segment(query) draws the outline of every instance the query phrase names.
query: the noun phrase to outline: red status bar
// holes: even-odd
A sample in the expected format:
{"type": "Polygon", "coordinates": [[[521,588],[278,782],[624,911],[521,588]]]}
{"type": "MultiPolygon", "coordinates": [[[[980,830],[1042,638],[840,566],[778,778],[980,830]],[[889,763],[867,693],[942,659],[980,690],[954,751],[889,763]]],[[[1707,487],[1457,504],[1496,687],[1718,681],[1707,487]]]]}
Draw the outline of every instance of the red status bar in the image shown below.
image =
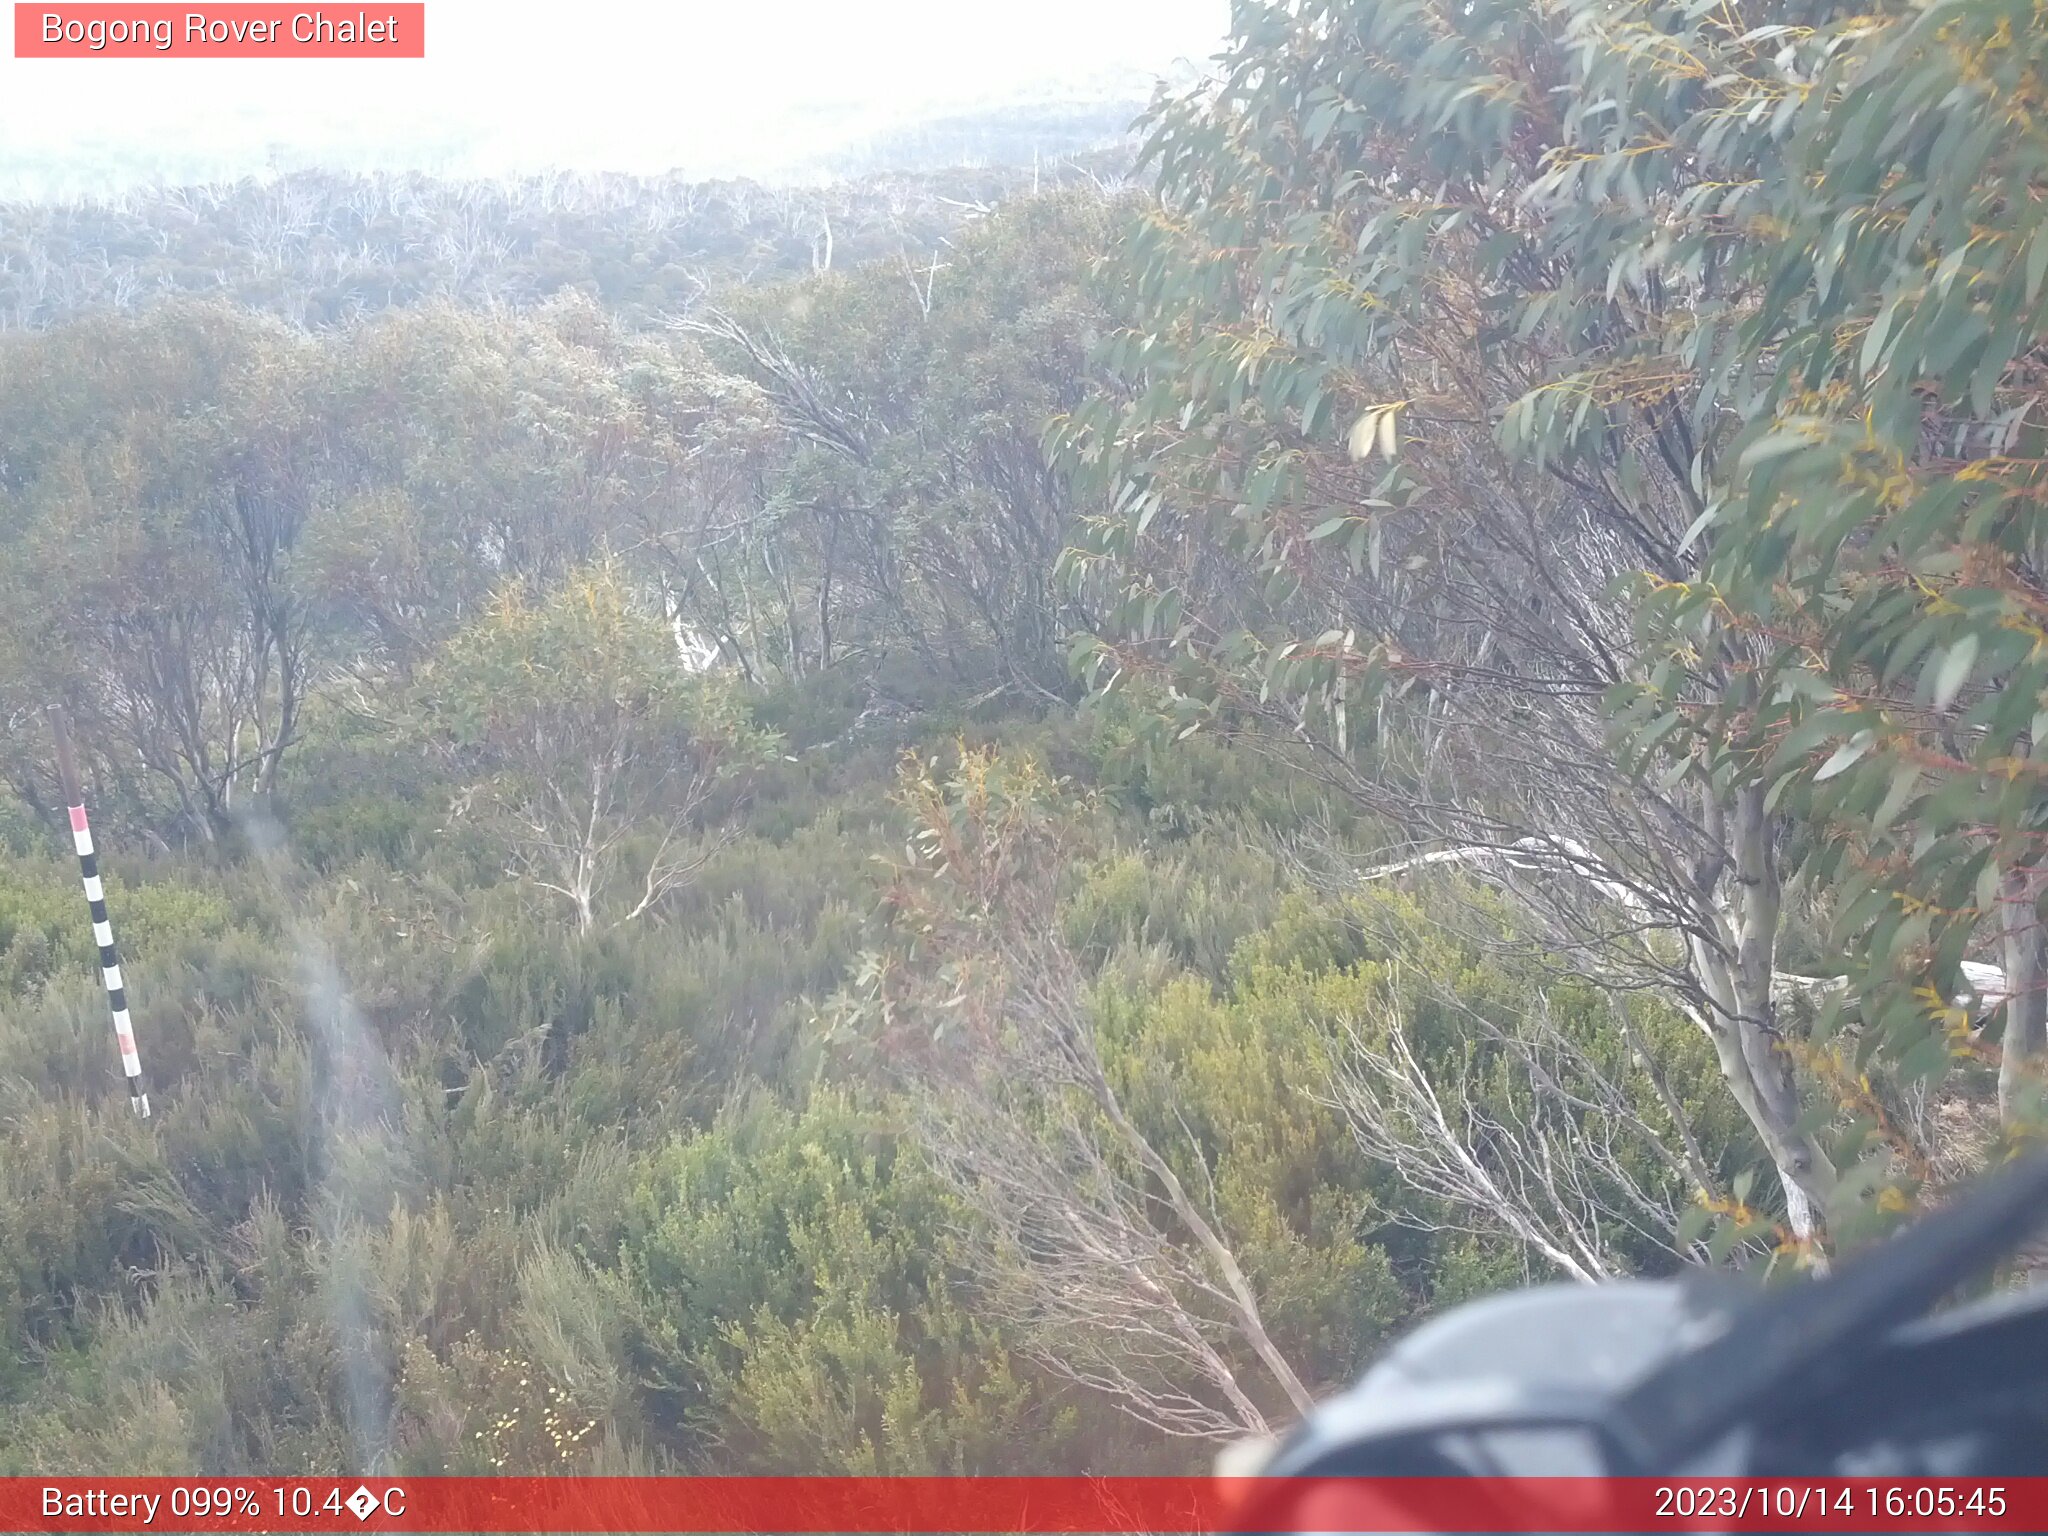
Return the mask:
{"type": "Polygon", "coordinates": [[[1139,1477],[941,1478],[232,1478],[0,1478],[0,1532],[304,1532],[1066,1533],[1409,1532],[1623,1532],[1628,1531],[2011,1532],[2048,1530],[2048,1479],[1694,1479],[1486,1478],[1292,1479],[1139,1477]]]}

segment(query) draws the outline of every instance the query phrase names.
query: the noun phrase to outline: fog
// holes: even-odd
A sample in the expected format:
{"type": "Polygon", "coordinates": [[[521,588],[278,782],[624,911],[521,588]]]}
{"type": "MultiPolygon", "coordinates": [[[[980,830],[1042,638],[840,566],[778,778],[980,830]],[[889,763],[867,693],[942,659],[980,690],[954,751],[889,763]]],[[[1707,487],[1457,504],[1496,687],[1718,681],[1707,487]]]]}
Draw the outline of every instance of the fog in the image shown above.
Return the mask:
{"type": "Polygon", "coordinates": [[[865,138],[932,118],[1009,104],[1141,100],[1158,75],[1183,76],[1212,53],[1227,24],[1226,0],[1055,0],[993,5],[950,0],[788,0],[778,5],[645,4],[643,0],[430,0],[426,60],[0,59],[0,193],[97,193],[138,181],[189,181],[311,165],[489,175],[560,168],[808,180],[865,138]]]}

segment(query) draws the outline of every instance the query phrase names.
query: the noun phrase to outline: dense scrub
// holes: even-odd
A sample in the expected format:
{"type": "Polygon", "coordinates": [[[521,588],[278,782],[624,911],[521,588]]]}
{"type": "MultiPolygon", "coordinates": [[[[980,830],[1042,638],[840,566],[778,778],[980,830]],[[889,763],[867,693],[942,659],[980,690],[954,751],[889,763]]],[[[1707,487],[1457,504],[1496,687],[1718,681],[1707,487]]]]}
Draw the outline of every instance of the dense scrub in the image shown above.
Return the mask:
{"type": "MultiPolygon", "coordinates": [[[[872,939],[885,859],[901,847],[908,810],[893,799],[897,745],[949,757],[953,735],[938,721],[904,742],[818,743],[757,782],[746,826],[654,920],[591,936],[492,867],[438,782],[385,796],[407,765],[337,743],[308,743],[304,798],[270,859],[114,856],[110,887],[160,1112],[138,1123],[116,1089],[69,867],[44,846],[8,855],[0,946],[12,985],[0,1028],[8,1145],[0,1191],[0,1313],[10,1334],[0,1433],[9,1470],[79,1466],[224,1471],[381,1462],[417,1471],[555,1466],[922,1471],[1185,1465],[1185,1455],[1047,1365],[1025,1318],[1001,1307],[973,1206],[927,1163],[904,1087],[824,1006],[872,939]]],[[[1131,1113],[1211,1195],[1289,1355],[1316,1384],[1342,1382],[1391,1332],[1436,1303],[1531,1274],[1527,1251],[1426,1205],[1365,1161],[1318,1084],[1330,1029],[1389,979],[1375,911],[1404,912],[1409,897],[1313,898],[1234,828],[1251,768],[1220,749],[1145,771],[1118,724],[1015,716],[969,730],[1065,770],[1091,845],[1063,905],[1071,942],[1102,982],[1103,1054],[1131,1113]]],[[[1446,1005],[1514,1014],[1534,983],[1475,954],[1443,955],[1457,979],[1446,1005]]],[[[1423,1051],[1464,1054],[1453,1015],[1431,1003],[1418,1029],[1423,1051]]],[[[1513,1098],[1513,1061],[1495,1054],[1481,1092],[1513,1098]]],[[[1692,1094],[1707,1097],[1705,1053],[1694,1049],[1692,1094]]]]}

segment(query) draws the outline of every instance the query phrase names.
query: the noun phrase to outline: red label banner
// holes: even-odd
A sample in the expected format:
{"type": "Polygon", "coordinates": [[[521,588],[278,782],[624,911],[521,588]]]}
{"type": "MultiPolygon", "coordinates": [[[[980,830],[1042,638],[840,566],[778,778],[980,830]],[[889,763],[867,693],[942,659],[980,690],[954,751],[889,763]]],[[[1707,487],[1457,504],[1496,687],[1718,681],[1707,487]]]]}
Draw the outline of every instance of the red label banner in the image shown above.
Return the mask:
{"type": "Polygon", "coordinates": [[[355,7],[249,3],[223,3],[194,5],[98,3],[88,4],[17,2],[14,6],[14,54],[24,58],[425,58],[425,3],[378,3],[355,7]]]}
{"type": "Polygon", "coordinates": [[[1622,1532],[1626,1531],[2011,1532],[2048,1530],[2048,1479],[1628,1479],[1556,1478],[1221,1479],[1160,1477],[926,1478],[151,1478],[0,1478],[0,1532],[303,1532],[1049,1533],[1161,1532],[1161,1536],[1248,1532],[1622,1532]]]}

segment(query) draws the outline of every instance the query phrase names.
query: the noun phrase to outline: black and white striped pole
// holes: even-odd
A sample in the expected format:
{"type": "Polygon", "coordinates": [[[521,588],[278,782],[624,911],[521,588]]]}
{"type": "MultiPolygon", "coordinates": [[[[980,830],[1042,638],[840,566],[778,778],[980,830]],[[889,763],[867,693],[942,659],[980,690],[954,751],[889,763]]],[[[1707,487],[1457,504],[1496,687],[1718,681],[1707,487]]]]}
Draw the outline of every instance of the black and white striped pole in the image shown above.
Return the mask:
{"type": "Polygon", "coordinates": [[[147,1119],[151,1112],[126,1000],[125,989],[84,802],[84,796],[70,737],[61,709],[52,708],[51,715],[60,775],[68,806],[69,818],[111,1011],[117,1045],[134,1112],[147,1119]]]}

